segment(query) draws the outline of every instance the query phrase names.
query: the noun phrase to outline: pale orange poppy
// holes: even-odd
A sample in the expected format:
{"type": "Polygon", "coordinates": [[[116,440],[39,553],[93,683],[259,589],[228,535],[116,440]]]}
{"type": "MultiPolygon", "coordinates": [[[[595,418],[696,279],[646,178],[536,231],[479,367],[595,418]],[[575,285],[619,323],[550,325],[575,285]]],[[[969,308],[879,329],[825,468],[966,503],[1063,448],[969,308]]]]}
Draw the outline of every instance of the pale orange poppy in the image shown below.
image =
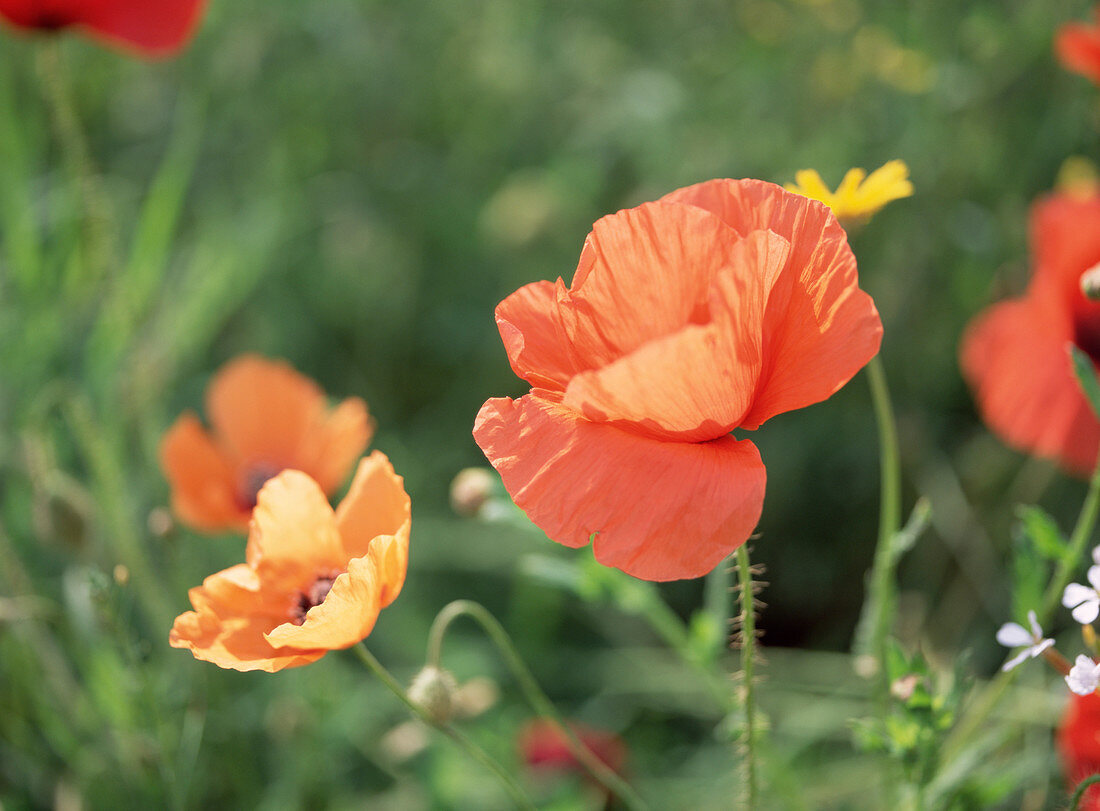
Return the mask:
{"type": "Polygon", "coordinates": [[[364,453],[374,429],[364,400],[352,396],[330,410],[324,393],[315,383],[284,362],[245,354],[224,365],[212,379],[206,391],[206,410],[212,429],[209,433],[194,413],[184,413],[165,434],[160,447],[161,466],[171,485],[173,508],[180,520],[196,529],[211,532],[229,529],[246,530],[259,487],[280,471],[290,468],[305,472],[330,496],[345,480],[356,460],[364,453]]]}
{"type": "Polygon", "coordinates": [[[245,562],[213,575],[188,593],[194,610],[178,616],[170,633],[171,646],[189,649],[195,657],[228,669],[274,671],[314,662],[330,650],[353,646],[370,633],[382,608],[390,605],[400,592],[406,576],[411,518],[410,500],[386,456],[377,450],[360,463],[347,495],[334,512],[317,483],[300,471],[285,470],[262,486],[252,518],[245,562]]]}
{"type": "Polygon", "coordinates": [[[755,445],[730,434],[735,429],[753,430],[774,415],[827,399],[877,353],[883,331],[873,301],[858,288],[856,263],[843,230],[826,205],[757,180],[715,180],[675,191],[660,200],[599,219],[586,242],[572,284],[536,282],[520,289],[497,306],[496,320],[514,371],[534,387],[526,397],[489,399],[476,418],[474,436],[518,506],[555,541],[578,548],[593,539],[596,559],[642,579],[665,580],[702,576],[749,537],[761,515],[766,473],[755,445]]]}

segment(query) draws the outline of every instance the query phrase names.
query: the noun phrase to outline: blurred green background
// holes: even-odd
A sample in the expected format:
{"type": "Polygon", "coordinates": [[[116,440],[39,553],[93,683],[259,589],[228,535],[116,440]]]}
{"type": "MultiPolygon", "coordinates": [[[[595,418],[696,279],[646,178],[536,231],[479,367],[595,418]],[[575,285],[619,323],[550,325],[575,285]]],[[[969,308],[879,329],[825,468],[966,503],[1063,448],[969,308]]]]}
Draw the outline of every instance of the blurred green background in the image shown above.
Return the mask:
{"type": "MultiPolygon", "coordinates": [[[[536,674],[567,714],[619,732],[631,751],[631,773],[662,808],[727,808],[738,778],[712,728],[720,716],[642,622],[604,601],[583,599],[527,573],[528,555],[577,560],[529,529],[459,520],[448,509],[448,486],[460,468],[484,463],[469,430],[483,400],[526,391],[510,370],[491,316],[497,301],[528,281],[570,275],[594,219],[708,177],[757,177],[782,183],[809,166],[835,185],[847,168],[905,159],[917,190],[852,236],[864,287],[875,298],[887,330],[882,350],[900,422],[907,504],[920,492],[933,500],[934,526],[902,566],[902,639],[942,663],[971,648],[974,671],[985,677],[1001,660],[991,634],[1013,611],[1007,567],[1014,502],[1041,503],[1066,525],[1076,513],[1084,486],[1006,449],[979,424],[956,365],[963,325],[987,302],[1021,290],[1028,276],[1026,211],[1071,154],[1097,158],[1097,94],[1091,84],[1056,67],[1049,42],[1058,24],[1088,15],[1087,2],[793,0],[546,2],[409,0],[214,1],[196,39],[179,58],[151,65],[66,36],[61,58],[118,233],[101,268],[81,246],[80,194],[49,123],[43,42],[4,31],[0,44],[0,787],[2,807],[505,808],[499,789],[442,742],[410,755],[388,737],[405,712],[346,655],[276,676],[223,672],[166,646],[167,622],[187,607],[186,588],[243,556],[239,537],[205,538],[146,517],[168,499],[155,456],[160,433],[183,408],[199,408],[207,379],[222,362],[245,350],[285,358],[335,396],[363,395],[379,425],[373,442],[405,477],[415,510],[409,584],[367,642],[403,678],[418,669],[429,620],[451,598],[483,600],[515,635],[536,674]],[[153,561],[119,585],[111,573],[137,547],[153,561]]],[[[766,566],[764,644],[776,649],[764,690],[776,747],[802,774],[784,795],[794,808],[863,807],[871,767],[851,748],[845,719],[865,711],[845,652],[859,611],[877,527],[878,454],[866,381],[860,376],[827,403],[776,418],[752,435],[768,467],[768,493],[753,557],[766,566]]],[[[528,712],[490,647],[469,627],[444,656],[461,680],[484,674],[497,682],[502,698],[467,727],[484,746],[514,764],[514,733],[528,712]]],[[[1039,704],[1020,773],[1036,785],[1058,785],[1048,737],[1059,703],[1039,704]]],[[[595,807],[578,780],[539,788],[549,808],[595,807]]],[[[663,585],[663,595],[685,619],[702,601],[702,582],[663,585]]]]}

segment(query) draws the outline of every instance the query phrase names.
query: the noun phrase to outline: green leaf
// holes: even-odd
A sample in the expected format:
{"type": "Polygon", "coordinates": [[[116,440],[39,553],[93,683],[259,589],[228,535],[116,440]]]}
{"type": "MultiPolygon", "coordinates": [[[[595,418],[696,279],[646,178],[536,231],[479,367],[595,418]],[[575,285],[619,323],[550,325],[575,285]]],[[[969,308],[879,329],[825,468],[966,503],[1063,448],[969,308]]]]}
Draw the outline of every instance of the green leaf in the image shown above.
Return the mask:
{"type": "Polygon", "coordinates": [[[1094,414],[1100,419],[1100,381],[1097,377],[1097,371],[1089,355],[1072,343],[1069,347],[1075,373],[1094,414]]]}
{"type": "Polygon", "coordinates": [[[1028,506],[1022,505],[1017,508],[1017,515],[1021,522],[1023,532],[1034,545],[1039,554],[1049,560],[1061,560],[1065,558],[1069,551],[1068,543],[1062,534],[1055,520],[1047,513],[1038,506],[1028,506]]]}

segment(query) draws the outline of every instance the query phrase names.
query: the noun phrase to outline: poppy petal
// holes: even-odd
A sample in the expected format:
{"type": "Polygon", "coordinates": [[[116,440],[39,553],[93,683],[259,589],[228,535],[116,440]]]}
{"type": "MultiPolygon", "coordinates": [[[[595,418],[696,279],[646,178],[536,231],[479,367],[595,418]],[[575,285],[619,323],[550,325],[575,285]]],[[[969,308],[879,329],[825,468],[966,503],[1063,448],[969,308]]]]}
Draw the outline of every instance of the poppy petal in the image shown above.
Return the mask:
{"type": "Polygon", "coordinates": [[[375,564],[369,557],[355,558],[348,562],[347,571],[337,577],[327,595],[321,603],[309,609],[302,625],[285,622],[264,635],[270,644],[277,647],[340,649],[351,646],[366,637],[373,628],[381,609],[381,584],[375,564]]]}
{"type": "Polygon", "coordinates": [[[336,520],[346,557],[355,558],[370,554],[377,567],[381,593],[382,608],[388,606],[399,595],[406,576],[411,516],[411,501],[404,488],[403,478],[397,475],[387,457],[379,451],[374,451],[370,456],[361,461],[349,490],[336,511],[336,520]]]}
{"type": "Polygon", "coordinates": [[[1070,336],[1039,299],[1020,299],[993,305],[973,321],[964,335],[961,347],[961,368],[972,389],[984,421],[1008,444],[1018,449],[1057,460],[1070,471],[1080,474],[1093,469],[1100,446],[1100,425],[1094,417],[1075,377],[1067,349],[1070,336]]]}
{"type": "Polygon", "coordinates": [[[676,332],[689,323],[704,321],[710,288],[719,271],[725,267],[739,235],[713,215],[697,208],[659,203],[646,204],[603,217],[594,224],[560,317],[574,350],[587,369],[599,368],[653,340],[676,332]]]}
{"type": "Polygon", "coordinates": [[[556,283],[541,281],[526,285],[500,302],[495,311],[496,322],[513,371],[532,385],[552,389],[563,389],[571,377],[584,366],[576,357],[563,327],[559,305],[568,296],[563,281],[559,278],[556,283]]]}
{"type": "Polygon", "coordinates": [[[183,613],[174,622],[169,639],[173,647],[188,649],[196,658],[239,671],[263,670],[269,672],[310,663],[322,657],[326,650],[275,649],[264,639],[264,634],[282,620],[268,599],[259,580],[247,565],[241,564],[205,578],[202,586],[190,590],[191,601],[196,610],[183,613]]]}
{"type": "Polygon", "coordinates": [[[229,528],[243,529],[247,527],[250,511],[241,508],[236,497],[237,490],[234,472],[224,458],[222,453],[194,414],[185,412],[167,431],[160,445],[160,464],[171,486],[173,510],[181,520],[199,530],[211,532],[229,528]]]}
{"type": "Polygon", "coordinates": [[[365,401],[360,398],[347,398],[325,417],[320,424],[305,437],[304,441],[312,450],[303,449],[302,469],[311,475],[326,493],[331,493],[339,488],[345,481],[348,473],[367,448],[374,429],[365,401]]]}
{"type": "Polygon", "coordinates": [[[792,244],[787,263],[771,290],[764,319],[763,352],[764,358],[757,397],[741,426],[753,430],[772,416],[822,401],[837,391],[878,352],[883,329],[872,299],[858,288],[857,266],[845,232],[825,205],[758,180],[713,180],[673,192],[661,199],[710,211],[739,234],[768,228],[792,244]]]}
{"type": "Polygon", "coordinates": [[[246,551],[246,562],[256,570],[263,581],[289,593],[329,571],[342,569],[345,559],[333,511],[317,483],[301,471],[285,470],[268,481],[259,492],[252,519],[246,551]]]}
{"type": "Polygon", "coordinates": [[[590,420],[615,424],[626,423],[656,437],[693,442],[717,439],[737,427],[753,400],[762,362],[760,333],[768,290],[784,264],[791,246],[782,238],[769,232],[757,231],[735,244],[728,256],[728,264],[713,281],[708,302],[709,324],[691,324],[670,335],[649,342],[602,369],[582,373],[570,380],[563,402],[590,420]]]}
{"type": "Polygon", "coordinates": [[[499,398],[486,401],[475,422],[474,436],[517,505],[555,541],[571,547],[583,547],[595,534],[594,551],[598,561],[645,580],[666,580],[697,577],[709,571],[750,536],[761,514],[766,474],[754,444],[727,436],[705,443],[665,442],[580,418],[576,413],[536,392],[518,399],[499,398]]]}
{"type": "Polygon", "coordinates": [[[228,363],[215,375],[207,390],[207,414],[220,444],[242,463],[262,464],[278,471],[301,458],[300,452],[310,432],[324,419],[325,399],[323,392],[310,380],[296,371],[288,364],[254,355],[244,355],[228,363]]]}
{"type": "Polygon", "coordinates": [[[1096,27],[1078,23],[1069,23],[1060,27],[1054,40],[1054,49],[1058,59],[1066,69],[1082,75],[1100,84],[1100,32],[1096,27]]]}

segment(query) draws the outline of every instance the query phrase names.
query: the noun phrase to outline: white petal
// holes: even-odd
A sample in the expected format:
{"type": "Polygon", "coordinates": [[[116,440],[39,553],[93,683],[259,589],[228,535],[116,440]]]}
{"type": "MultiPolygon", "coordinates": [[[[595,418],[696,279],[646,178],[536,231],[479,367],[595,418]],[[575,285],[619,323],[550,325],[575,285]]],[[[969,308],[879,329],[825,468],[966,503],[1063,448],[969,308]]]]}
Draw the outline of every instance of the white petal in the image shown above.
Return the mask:
{"type": "Polygon", "coordinates": [[[1100,674],[1097,670],[1096,664],[1087,656],[1079,655],[1076,659],[1075,663],[1070,672],[1065,678],[1067,684],[1074,693],[1081,695],[1088,695],[1095,692],[1100,683],[1100,674]]]}
{"type": "Polygon", "coordinates": [[[1032,610],[1027,612],[1027,618],[1031,629],[1033,640],[1039,640],[1043,638],[1042,630],[1038,623],[1036,612],[1032,610]]]}
{"type": "Polygon", "coordinates": [[[1100,590],[1100,564],[1089,568],[1087,572],[1087,579],[1094,589],[1100,590]]]}
{"type": "Polygon", "coordinates": [[[1010,622],[1005,624],[997,631],[996,638],[997,642],[1003,646],[1008,647],[1016,647],[1030,645],[1033,641],[1031,634],[1018,624],[1010,622]]]}
{"type": "Polygon", "coordinates": [[[1001,669],[1004,672],[1010,671],[1029,658],[1030,653],[1030,649],[1026,649],[1005,663],[1001,669]]]}
{"type": "Polygon", "coordinates": [[[1054,645],[1054,639],[1044,639],[1039,642],[1028,649],[1029,655],[1033,658],[1037,657],[1054,645]]]}
{"type": "Polygon", "coordinates": [[[1100,614],[1100,598],[1093,594],[1093,597],[1077,606],[1071,613],[1075,621],[1082,625],[1088,625],[1094,622],[1100,614]]]}
{"type": "Polygon", "coordinates": [[[1096,546],[1098,547],[1094,547],[1091,553],[1093,560],[1096,565],[1100,565],[1100,546],[1096,546]]]}
{"type": "Polygon", "coordinates": [[[1067,608],[1072,608],[1088,600],[1095,595],[1095,591],[1087,587],[1077,583],[1070,583],[1065,588],[1062,599],[1063,606],[1067,608]]]}

